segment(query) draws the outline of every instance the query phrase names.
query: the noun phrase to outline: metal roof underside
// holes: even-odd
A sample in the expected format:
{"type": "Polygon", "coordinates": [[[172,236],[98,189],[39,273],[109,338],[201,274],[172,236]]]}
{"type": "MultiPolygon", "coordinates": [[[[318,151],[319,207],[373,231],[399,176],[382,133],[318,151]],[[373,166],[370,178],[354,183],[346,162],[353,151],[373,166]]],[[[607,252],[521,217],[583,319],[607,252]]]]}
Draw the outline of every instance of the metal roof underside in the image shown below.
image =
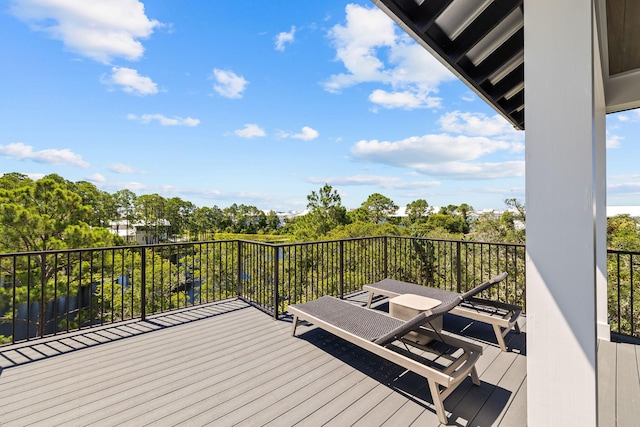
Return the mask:
{"type": "Polygon", "coordinates": [[[391,17],[413,37],[479,94],[515,126],[520,129],[524,129],[524,29],[522,0],[471,1],[437,0],[378,0],[373,2],[391,17]]]}
{"type": "MultiPolygon", "coordinates": [[[[525,125],[524,99],[525,95],[524,66],[524,29],[523,0],[371,0],[408,33],[517,128],[524,129],[525,125]]],[[[599,25],[605,86],[611,85],[612,98],[624,98],[607,104],[607,113],[640,106],[640,0],[596,0],[597,19],[607,25],[599,25]],[[615,94],[621,86],[639,88],[629,100],[628,92],[621,97],[615,94]]]]}

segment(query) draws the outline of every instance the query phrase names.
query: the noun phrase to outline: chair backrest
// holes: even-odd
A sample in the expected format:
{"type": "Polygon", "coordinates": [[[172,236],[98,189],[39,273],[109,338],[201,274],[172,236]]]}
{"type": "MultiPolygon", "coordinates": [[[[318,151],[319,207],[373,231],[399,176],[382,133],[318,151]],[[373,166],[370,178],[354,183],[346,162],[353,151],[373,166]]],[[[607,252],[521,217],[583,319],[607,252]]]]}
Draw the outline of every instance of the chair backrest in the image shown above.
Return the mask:
{"type": "Polygon", "coordinates": [[[381,336],[373,340],[374,343],[384,346],[403,337],[408,333],[417,329],[421,326],[427,324],[434,319],[448,312],[463,301],[460,296],[456,296],[448,301],[443,302],[434,308],[425,312],[421,312],[401,325],[381,336]]]}
{"type": "Polygon", "coordinates": [[[507,273],[504,272],[500,274],[493,277],[487,281],[481,284],[462,294],[461,295],[462,301],[472,297],[486,289],[503,280],[507,277],[507,273]]]}
{"type": "Polygon", "coordinates": [[[504,272],[475,287],[463,294],[457,295],[453,298],[443,302],[434,308],[425,312],[420,313],[396,328],[381,336],[373,340],[374,343],[384,346],[403,337],[408,333],[415,330],[421,326],[427,324],[432,320],[448,312],[465,300],[479,293],[493,285],[503,280],[507,277],[507,273],[504,272]]]}

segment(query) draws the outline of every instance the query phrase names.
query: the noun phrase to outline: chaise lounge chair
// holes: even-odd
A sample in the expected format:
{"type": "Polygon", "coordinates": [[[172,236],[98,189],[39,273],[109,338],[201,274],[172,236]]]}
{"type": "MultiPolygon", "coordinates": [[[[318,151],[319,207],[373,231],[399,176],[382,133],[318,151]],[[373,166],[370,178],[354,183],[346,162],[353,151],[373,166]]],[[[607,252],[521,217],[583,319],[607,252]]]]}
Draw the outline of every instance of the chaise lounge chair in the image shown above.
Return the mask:
{"type": "Polygon", "coordinates": [[[408,320],[397,319],[381,311],[362,307],[331,296],[325,296],[313,301],[289,306],[288,310],[293,316],[292,330],[291,335],[295,336],[298,321],[303,320],[315,325],[358,346],[426,378],[440,423],[447,423],[447,415],[445,411],[443,401],[467,376],[471,376],[472,382],[476,385],[481,385],[475,365],[482,352],[482,347],[439,331],[435,328],[427,329],[433,321],[460,304],[464,299],[469,298],[506,277],[504,273],[480,285],[465,294],[457,294],[432,308],[421,312],[408,320]],[[425,355],[415,358],[413,353],[404,351],[393,343],[400,342],[436,355],[433,359],[426,359],[425,355]],[[428,346],[422,345],[413,337],[417,334],[432,339],[428,346]],[[454,347],[463,351],[454,352],[437,350],[439,343],[443,343],[450,349],[454,347]]]}
{"type": "MultiPolygon", "coordinates": [[[[494,330],[497,342],[503,352],[508,350],[504,338],[511,329],[515,329],[516,333],[521,333],[517,321],[521,313],[520,306],[471,297],[465,297],[463,302],[451,310],[452,314],[478,321],[491,324],[494,330]]],[[[463,294],[449,291],[391,279],[387,278],[375,283],[363,286],[363,290],[369,291],[368,308],[372,304],[374,295],[383,295],[391,298],[404,294],[412,294],[444,301],[463,294]]]]}

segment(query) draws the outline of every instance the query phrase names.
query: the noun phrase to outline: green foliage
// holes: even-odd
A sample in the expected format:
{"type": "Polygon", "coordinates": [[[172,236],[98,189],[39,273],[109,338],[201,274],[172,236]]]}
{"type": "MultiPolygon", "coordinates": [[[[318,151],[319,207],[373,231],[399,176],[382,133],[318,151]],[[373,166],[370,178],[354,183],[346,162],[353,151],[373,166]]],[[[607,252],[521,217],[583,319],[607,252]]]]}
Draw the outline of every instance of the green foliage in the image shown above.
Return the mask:
{"type": "Polygon", "coordinates": [[[406,212],[406,223],[410,225],[415,224],[426,222],[428,218],[433,212],[433,207],[430,207],[426,200],[422,199],[419,199],[407,204],[405,214],[406,212]]]}
{"type": "Polygon", "coordinates": [[[613,216],[607,219],[607,244],[608,248],[612,249],[628,251],[640,251],[640,219],[626,214],[613,216]]]}
{"type": "Polygon", "coordinates": [[[313,191],[307,196],[309,213],[306,215],[308,219],[305,225],[311,229],[310,234],[317,236],[323,236],[336,227],[347,223],[346,210],[342,205],[340,195],[330,185],[326,184],[317,192],[313,191]]]}
{"type": "Polygon", "coordinates": [[[525,207],[521,202],[514,198],[505,200],[506,210],[499,215],[493,212],[486,212],[482,214],[471,223],[472,233],[470,236],[473,240],[488,242],[519,243],[525,243],[526,237],[525,223],[526,219],[525,207]]]}
{"type": "MultiPolygon", "coordinates": [[[[56,179],[46,177],[37,181],[21,181],[25,185],[15,186],[11,189],[0,189],[0,248],[3,252],[38,251],[69,248],[74,239],[78,240],[80,233],[85,236],[80,241],[87,242],[92,240],[88,235],[91,233],[85,220],[90,215],[90,208],[82,204],[81,197],[67,188],[56,179]]],[[[94,238],[94,240],[104,240],[104,235],[94,238]]]]}
{"type": "Polygon", "coordinates": [[[332,230],[341,225],[347,224],[349,220],[347,216],[346,209],[342,206],[339,194],[330,185],[326,184],[317,191],[312,191],[307,197],[308,202],[307,207],[308,211],[305,215],[297,217],[294,221],[289,222],[290,226],[286,228],[295,236],[296,241],[304,241],[315,240],[323,238],[332,230]]]}
{"type": "Polygon", "coordinates": [[[181,199],[176,196],[165,201],[164,210],[162,213],[162,219],[166,219],[170,223],[173,236],[181,236],[191,228],[192,221],[194,220],[194,214],[196,210],[196,206],[192,203],[181,199]]]}
{"type": "Polygon", "coordinates": [[[370,195],[366,201],[362,203],[361,207],[367,213],[367,217],[370,222],[377,224],[391,220],[391,216],[395,214],[399,207],[389,198],[378,193],[375,193],[370,195]]]}
{"type": "Polygon", "coordinates": [[[452,234],[466,234],[470,228],[462,216],[458,215],[438,212],[440,213],[433,214],[429,216],[425,224],[426,229],[430,231],[442,230],[452,234]]]}
{"type": "Polygon", "coordinates": [[[82,205],[88,207],[89,211],[85,219],[86,224],[95,227],[107,227],[110,221],[117,216],[115,201],[112,195],[104,191],[99,190],[94,184],[86,181],[79,181],[69,185],[69,189],[79,195],[82,200],[82,205]]]}
{"type": "Polygon", "coordinates": [[[400,228],[396,225],[390,223],[380,224],[376,224],[369,222],[361,221],[357,221],[349,224],[339,226],[332,230],[326,237],[333,240],[337,239],[352,238],[376,236],[395,235],[401,235],[400,228]]]}

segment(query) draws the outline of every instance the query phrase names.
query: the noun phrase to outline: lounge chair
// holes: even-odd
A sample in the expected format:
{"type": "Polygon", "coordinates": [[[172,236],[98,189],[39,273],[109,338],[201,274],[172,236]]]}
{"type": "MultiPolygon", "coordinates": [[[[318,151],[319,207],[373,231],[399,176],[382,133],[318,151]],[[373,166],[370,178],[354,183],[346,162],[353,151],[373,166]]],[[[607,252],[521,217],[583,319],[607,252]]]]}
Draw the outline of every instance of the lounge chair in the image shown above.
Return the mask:
{"type": "MultiPolygon", "coordinates": [[[[503,351],[508,351],[504,338],[511,329],[515,329],[516,333],[521,333],[517,321],[521,313],[520,306],[472,297],[465,297],[463,302],[451,310],[452,314],[482,322],[492,324],[498,344],[503,351]]],[[[374,295],[382,295],[390,297],[394,297],[404,294],[413,294],[444,301],[463,294],[386,278],[376,283],[363,286],[363,290],[370,292],[367,307],[371,306],[374,295]]]]}
{"type": "Polygon", "coordinates": [[[472,382],[478,386],[480,382],[475,365],[482,352],[482,347],[428,327],[434,319],[435,320],[455,307],[463,301],[495,283],[498,277],[482,284],[465,294],[456,294],[451,299],[443,301],[431,309],[421,312],[408,320],[397,319],[383,312],[359,306],[331,296],[324,296],[314,301],[289,306],[288,310],[293,316],[291,335],[295,336],[298,321],[303,320],[313,324],[360,347],[426,378],[440,423],[447,423],[447,415],[445,411],[443,401],[467,376],[471,376],[472,382]],[[418,356],[395,345],[397,341],[419,348],[436,356],[432,359],[427,359],[425,355],[418,356]],[[433,340],[426,346],[419,344],[412,337],[406,338],[409,334],[417,334],[429,337],[433,340]],[[449,351],[437,350],[444,343],[449,351]],[[450,351],[455,346],[456,352],[450,351]]]}

